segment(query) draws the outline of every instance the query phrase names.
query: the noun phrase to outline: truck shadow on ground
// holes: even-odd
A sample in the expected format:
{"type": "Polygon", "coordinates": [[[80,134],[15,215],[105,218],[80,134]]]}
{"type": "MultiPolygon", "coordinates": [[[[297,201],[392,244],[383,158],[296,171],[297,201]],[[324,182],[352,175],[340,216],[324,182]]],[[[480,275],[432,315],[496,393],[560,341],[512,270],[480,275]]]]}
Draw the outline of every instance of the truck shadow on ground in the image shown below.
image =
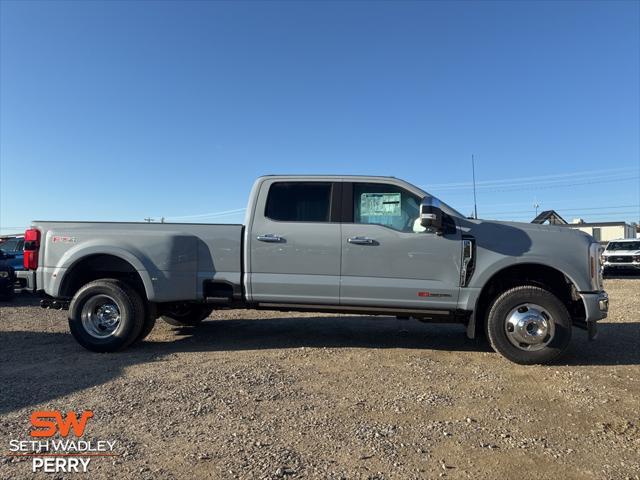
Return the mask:
{"type": "Polygon", "coordinates": [[[0,298],[0,307],[8,307],[21,308],[28,307],[32,308],[40,305],[40,298],[34,295],[27,293],[22,294],[16,293],[13,297],[9,298],[0,298]]]}
{"type": "Polygon", "coordinates": [[[145,349],[168,348],[173,352],[184,351],[220,351],[307,348],[359,348],[386,349],[390,348],[465,351],[491,351],[485,343],[466,339],[463,325],[424,324],[414,320],[399,320],[387,317],[355,316],[346,315],[327,317],[297,317],[267,318],[247,320],[241,319],[207,321],[195,328],[174,328],[175,333],[184,337],[175,344],[165,344],[161,347],[151,341],[140,346],[145,349]]]}
{"type": "MultiPolygon", "coordinates": [[[[468,340],[461,325],[441,324],[422,324],[416,321],[399,321],[383,317],[346,316],[342,317],[315,317],[208,321],[196,328],[175,328],[176,334],[185,336],[176,342],[160,344],[148,341],[139,346],[142,350],[176,353],[184,351],[229,351],[296,348],[389,348],[467,352],[494,352],[485,339],[468,340]]],[[[596,341],[590,342],[585,331],[574,328],[572,341],[568,351],[555,365],[592,366],[622,365],[640,365],[640,323],[603,323],[599,325],[599,334],[596,341]]]]}
{"type": "MultiPolygon", "coordinates": [[[[204,322],[199,328],[179,328],[172,330],[177,339],[166,341],[167,332],[163,332],[164,341],[147,341],[118,354],[98,354],[85,351],[66,333],[22,331],[0,331],[0,343],[3,347],[0,356],[0,414],[43,403],[98,385],[104,384],[117,377],[128,367],[162,360],[168,356],[185,352],[227,352],[251,350],[278,350],[304,347],[313,348],[391,348],[425,350],[442,350],[464,352],[491,352],[485,341],[467,339],[460,325],[432,325],[379,317],[343,316],[339,317],[294,317],[282,318],[217,320],[204,322]]],[[[589,365],[596,366],[640,364],[640,323],[603,323],[601,327],[601,336],[597,342],[587,342],[585,331],[574,330],[574,337],[569,352],[556,365],[589,365]]],[[[477,361],[488,361],[486,357],[478,357],[477,361]]]]}

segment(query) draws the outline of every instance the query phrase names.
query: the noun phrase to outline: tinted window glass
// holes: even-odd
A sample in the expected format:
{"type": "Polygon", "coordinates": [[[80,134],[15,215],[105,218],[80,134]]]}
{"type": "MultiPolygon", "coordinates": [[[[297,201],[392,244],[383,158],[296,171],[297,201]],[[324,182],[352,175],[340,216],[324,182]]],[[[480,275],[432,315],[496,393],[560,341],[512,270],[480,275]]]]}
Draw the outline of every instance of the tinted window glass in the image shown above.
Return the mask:
{"type": "Polygon", "coordinates": [[[371,184],[355,183],[354,188],[353,203],[354,223],[376,224],[383,225],[401,231],[410,232],[425,231],[422,227],[415,229],[415,223],[419,216],[420,198],[402,188],[386,184],[371,184]]]}
{"type": "Polygon", "coordinates": [[[9,238],[3,241],[0,240],[0,249],[1,249],[7,252],[21,251],[23,247],[24,240],[21,238],[9,238]]]}
{"type": "Polygon", "coordinates": [[[318,222],[330,222],[331,183],[310,183],[292,182],[290,183],[274,183],[270,188],[266,208],[265,216],[271,219],[281,221],[318,222]]]}

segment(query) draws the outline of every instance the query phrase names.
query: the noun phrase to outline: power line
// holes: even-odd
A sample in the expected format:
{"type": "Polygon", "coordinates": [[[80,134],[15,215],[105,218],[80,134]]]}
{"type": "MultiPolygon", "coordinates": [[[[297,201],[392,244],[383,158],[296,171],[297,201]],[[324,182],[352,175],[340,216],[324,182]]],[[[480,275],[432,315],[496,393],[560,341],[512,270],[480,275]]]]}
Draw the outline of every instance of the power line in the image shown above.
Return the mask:
{"type": "MultiPolygon", "coordinates": [[[[616,217],[621,219],[625,217],[627,218],[637,212],[633,211],[619,212],[598,212],[594,214],[590,214],[582,215],[578,213],[575,213],[570,216],[574,217],[587,217],[591,219],[596,218],[603,218],[616,217]]],[[[518,217],[519,218],[525,218],[525,215],[521,214],[517,215],[499,214],[494,214],[490,216],[493,218],[501,218],[501,219],[518,217]]]]}
{"type": "Polygon", "coordinates": [[[214,217],[227,215],[244,212],[247,208],[239,208],[237,209],[224,211],[214,212],[199,214],[188,215],[176,216],[168,216],[164,218],[171,219],[201,218],[210,217],[214,217]]]}
{"type": "MultiPolygon", "coordinates": [[[[640,172],[639,168],[620,168],[616,169],[594,170],[562,174],[557,174],[538,176],[517,177],[483,181],[477,182],[477,185],[485,187],[511,183],[516,182],[526,182],[530,183],[536,181],[542,181],[550,179],[576,179],[576,177],[586,177],[599,178],[604,174],[605,176],[616,175],[620,175],[623,173],[640,172]]],[[[456,182],[454,183],[430,184],[429,188],[447,189],[450,188],[473,188],[472,182],[456,182]]]]}
{"type": "MultiPolygon", "coordinates": [[[[591,178],[577,179],[559,179],[555,180],[551,179],[543,181],[538,180],[534,181],[528,181],[512,182],[503,184],[487,185],[481,185],[477,188],[486,189],[490,189],[494,191],[499,191],[507,189],[520,189],[524,187],[532,187],[545,188],[557,186],[589,184],[594,183],[604,183],[616,181],[621,181],[632,180],[639,177],[636,175],[630,176],[627,174],[616,174],[612,175],[603,175],[591,178]]],[[[467,190],[474,187],[450,187],[452,188],[437,189],[438,191],[467,190]]]]}
{"type": "MultiPolygon", "coordinates": [[[[565,212],[575,212],[584,213],[585,211],[600,210],[614,209],[635,207],[635,205],[619,205],[617,206],[588,207],[574,207],[566,208],[562,207],[554,206],[553,210],[565,212]]],[[[530,209],[528,210],[501,211],[487,212],[490,214],[505,214],[528,213],[532,211],[530,209]]]]}
{"type": "MultiPolygon", "coordinates": [[[[222,213],[222,214],[206,216],[193,218],[182,218],[177,220],[179,221],[183,221],[183,220],[187,221],[191,220],[196,221],[205,221],[211,219],[218,219],[233,216],[239,215],[243,215],[242,211],[238,212],[222,213]]],[[[175,217],[166,217],[170,219],[172,219],[173,218],[175,222],[175,217]]]]}
{"type": "MultiPolygon", "coordinates": [[[[634,181],[640,178],[640,176],[627,176],[623,178],[619,178],[601,179],[581,182],[565,183],[557,183],[540,185],[530,184],[532,185],[524,184],[520,184],[516,186],[503,188],[497,188],[492,186],[478,187],[481,188],[491,188],[491,192],[503,192],[527,190],[548,189],[562,187],[570,187],[586,185],[612,183],[634,181]]],[[[464,194],[468,194],[465,192],[446,192],[447,195],[464,194]]]]}
{"type": "MultiPolygon", "coordinates": [[[[512,178],[475,182],[475,172],[474,157],[472,154],[472,165],[474,181],[470,183],[468,182],[433,184],[429,186],[429,190],[459,190],[474,189],[475,184],[479,188],[485,189],[490,188],[494,191],[501,191],[505,192],[519,190],[546,189],[558,187],[571,187],[583,185],[618,182],[639,179],[640,175],[634,176],[622,175],[626,172],[639,172],[640,170],[635,168],[623,168],[600,170],[590,170],[578,172],[539,176],[512,178]],[[516,186],[507,186],[515,182],[521,182],[516,186]],[[543,186],[536,182],[545,181],[543,186]],[[588,177],[595,179],[589,181],[588,177]],[[579,177],[587,177],[580,180],[579,177]]],[[[165,218],[171,220],[184,219],[205,219],[232,215],[244,212],[247,208],[238,208],[233,210],[175,216],[168,216],[165,218]]],[[[462,194],[464,192],[447,192],[448,195],[462,194]]],[[[476,203],[474,200],[474,213],[476,203]]]]}

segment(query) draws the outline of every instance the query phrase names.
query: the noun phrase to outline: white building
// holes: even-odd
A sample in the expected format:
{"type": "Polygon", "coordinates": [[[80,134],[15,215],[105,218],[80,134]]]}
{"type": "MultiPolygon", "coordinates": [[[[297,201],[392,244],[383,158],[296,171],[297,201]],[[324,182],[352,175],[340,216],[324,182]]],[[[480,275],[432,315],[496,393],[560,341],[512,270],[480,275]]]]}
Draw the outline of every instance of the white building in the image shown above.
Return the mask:
{"type": "Polygon", "coordinates": [[[586,222],[581,219],[575,219],[570,223],[566,222],[558,213],[553,210],[549,210],[543,212],[534,219],[531,223],[545,224],[545,223],[564,226],[571,228],[580,230],[594,237],[594,239],[600,242],[605,243],[615,239],[632,238],[636,238],[636,226],[627,223],[623,221],[615,222],[586,222]]]}
{"type": "Polygon", "coordinates": [[[586,223],[588,222],[576,223],[571,223],[566,226],[583,231],[593,236],[596,241],[603,242],[608,242],[615,239],[636,238],[636,227],[625,222],[602,222],[586,223]]]}

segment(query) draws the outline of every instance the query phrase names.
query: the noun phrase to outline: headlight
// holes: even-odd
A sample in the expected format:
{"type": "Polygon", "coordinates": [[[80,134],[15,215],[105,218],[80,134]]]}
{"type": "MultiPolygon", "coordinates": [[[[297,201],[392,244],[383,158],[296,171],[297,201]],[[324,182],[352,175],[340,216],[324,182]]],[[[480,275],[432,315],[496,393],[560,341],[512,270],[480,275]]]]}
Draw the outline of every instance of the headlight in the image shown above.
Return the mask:
{"type": "Polygon", "coordinates": [[[9,276],[9,272],[7,271],[0,271],[0,278],[8,278],[9,276]]]}
{"type": "Polygon", "coordinates": [[[640,255],[637,255],[633,257],[633,261],[636,262],[640,262],[640,255]]]}

